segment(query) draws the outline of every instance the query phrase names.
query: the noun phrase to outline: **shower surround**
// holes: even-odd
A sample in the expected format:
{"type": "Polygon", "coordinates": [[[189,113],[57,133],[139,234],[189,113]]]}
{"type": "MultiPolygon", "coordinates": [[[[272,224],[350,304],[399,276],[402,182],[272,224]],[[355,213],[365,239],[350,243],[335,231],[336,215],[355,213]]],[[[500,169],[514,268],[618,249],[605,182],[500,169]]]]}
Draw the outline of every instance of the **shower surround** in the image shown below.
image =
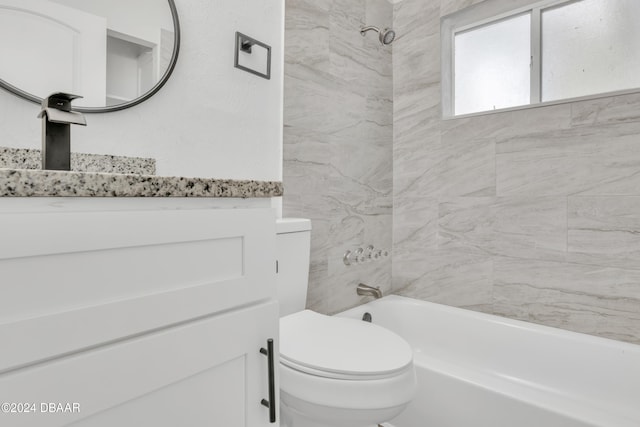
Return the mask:
{"type": "Polygon", "coordinates": [[[392,5],[385,0],[286,0],[284,92],[284,157],[283,178],[286,194],[283,203],[283,215],[290,217],[303,217],[312,219],[311,259],[308,300],[308,307],[323,313],[334,313],[367,300],[356,295],[355,289],[359,281],[389,291],[391,284],[391,257],[368,263],[346,267],[341,260],[344,252],[371,244],[392,251],[392,105],[391,46],[382,46],[374,34],[360,35],[361,25],[392,26],[392,5]]]}
{"type": "Polygon", "coordinates": [[[313,219],[312,249],[308,307],[323,313],[334,313],[365,300],[354,293],[359,281],[402,295],[640,344],[640,112],[640,94],[620,96],[448,120],[441,119],[440,17],[481,2],[474,0],[404,0],[391,5],[385,0],[287,0],[285,41],[284,216],[303,216],[313,219]],[[342,252],[369,244],[385,249],[393,245],[393,258],[348,268],[342,264],[342,252]],[[358,29],[363,25],[392,26],[398,35],[392,46],[383,47],[372,33],[362,38],[358,29]]]}
{"type": "Polygon", "coordinates": [[[399,35],[393,46],[394,111],[393,270],[393,290],[397,294],[640,344],[640,93],[452,120],[441,120],[440,17],[480,2],[471,0],[404,0],[394,5],[394,27],[399,35]]]}

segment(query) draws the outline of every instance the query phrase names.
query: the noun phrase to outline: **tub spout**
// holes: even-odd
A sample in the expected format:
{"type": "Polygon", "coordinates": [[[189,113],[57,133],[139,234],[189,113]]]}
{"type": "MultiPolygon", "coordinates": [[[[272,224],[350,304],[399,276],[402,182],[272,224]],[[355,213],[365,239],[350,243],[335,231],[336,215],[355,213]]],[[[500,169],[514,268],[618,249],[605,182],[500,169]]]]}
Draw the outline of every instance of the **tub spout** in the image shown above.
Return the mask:
{"type": "Polygon", "coordinates": [[[378,299],[383,297],[383,294],[379,287],[372,287],[362,283],[360,283],[357,287],[357,294],[361,296],[372,296],[378,299]]]}

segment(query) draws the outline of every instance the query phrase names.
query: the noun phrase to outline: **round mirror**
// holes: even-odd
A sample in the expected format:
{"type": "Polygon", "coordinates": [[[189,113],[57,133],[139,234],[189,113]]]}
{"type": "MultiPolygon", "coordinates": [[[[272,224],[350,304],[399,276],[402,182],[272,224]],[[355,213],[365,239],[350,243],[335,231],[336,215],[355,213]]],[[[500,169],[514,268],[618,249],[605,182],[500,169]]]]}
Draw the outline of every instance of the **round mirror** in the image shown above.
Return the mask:
{"type": "Polygon", "coordinates": [[[83,112],[105,112],[119,110],[133,106],[149,98],[161,88],[170,76],[175,66],[179,52],[180,32],[177,11],[173,0],[0,0],[0,86],[21,97],[39,103],[52,92],[63,92],[83,96],[73,103],[75,110],[83,112]]]}

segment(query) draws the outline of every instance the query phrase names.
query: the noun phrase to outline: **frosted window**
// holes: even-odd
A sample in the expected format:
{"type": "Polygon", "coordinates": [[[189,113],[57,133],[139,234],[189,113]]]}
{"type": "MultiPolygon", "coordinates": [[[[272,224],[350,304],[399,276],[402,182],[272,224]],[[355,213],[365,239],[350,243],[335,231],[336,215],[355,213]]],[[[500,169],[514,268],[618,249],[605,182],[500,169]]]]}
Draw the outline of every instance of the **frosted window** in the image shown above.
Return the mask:
{"type": "Polygon", "coordinates": [[[530,63],[531,41],[530,37],[531,21],[530,13],[459,33],[455,35],[454,69],[455,77],[455,114],[458,115],[530,104],[530,63]]]}
{"type": "Polygon", "coordinates": [[[542,11],[542,101],[550,101],[640,87],[640,26],[637,21],[640,16],[640,0],[583,0],[577,2],[542,11]]]}

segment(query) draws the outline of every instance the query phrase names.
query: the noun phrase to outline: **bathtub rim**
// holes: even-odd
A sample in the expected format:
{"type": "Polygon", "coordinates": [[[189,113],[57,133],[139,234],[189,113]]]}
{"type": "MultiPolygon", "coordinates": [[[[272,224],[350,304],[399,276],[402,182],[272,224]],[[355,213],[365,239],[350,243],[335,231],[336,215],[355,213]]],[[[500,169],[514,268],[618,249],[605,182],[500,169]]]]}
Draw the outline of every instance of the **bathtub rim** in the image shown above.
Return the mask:
{"type": "MultiPolygon", "coordinates": [[[[510,318],[496,314],[491,314],[464,308],[457,307],[394,294],[386,296],[340,312],[335,314],[337,316],[344,316],[357,313],[364,307],[369,306],[374,307],[378,305],[390,302],[399,302],[416,306],[427,306],[445,313],[461,315],[467,318],[481,319],[493,324],[497,324],[517,329],[528,330],[534,330],[545,335],[551,335],[568,339],[605,344],[618,348],[623,351],[631,351],[640,353],[640,344],[636,344],[628,342],[571,330],[564,329],[532,322],[510,318]]],[[[375,317],[372,322],[375,323],[375,317]]]]}
{"type": "MultiPolygon", "coordinates": [[[[482,382],[490,376],[485,373],[493,372],[498,380],[501,376],[499,371],[485,370],[481,364],[463,364],[461,369],[453,371],[440,370],[444,364],[429,367],[428,362],[439,359],[416,350],[416,343],[406,339],[414,349],[414,363],[417,369],[427,369],[439,373],[449,372],[450,377],[484,388],[491,392],[501,394],[551,412],[575,419],[587,425],[597,427],[636,427],[640,425],[640,412],[625,399],[620,405],[615,393],[608,399],[594,399],[594,395],[575,393],[576,387],[558,388],[545,394],[538,388],[517,387],[504,376],[505,382],[496,381],[482,382]],[[472,368],[477,365],[479,374],[470,379],[459,374],[472,368]],[[483,381],[476,381],[479,377],[483,381]]],[[[627,354],[623,357],[640,358],[640,345],[612,339],[499,316],[398,295],[390,295],[344,311],[335,315],[359,318],[370,308],[373,315],[373,322],[376,323],[376,309],[385,310],[385,304],[393,307],[409,305],[430,310],[447,315],[462,318],[461,323],[467,321],[482,321],[489,325],[516,331],[520,330],[537,335],[543,340],[547,337],[553,339],[581,345],[601,347],[616,354],[627,354]]],[[[401,335],[401,332],[391,327],[391,330],[401,335]]],[[[383,323],[377,323],[384,327],[389,327],[383,323]]],[[[637,366],[632,361],[632,367],[637,366]]]]}

